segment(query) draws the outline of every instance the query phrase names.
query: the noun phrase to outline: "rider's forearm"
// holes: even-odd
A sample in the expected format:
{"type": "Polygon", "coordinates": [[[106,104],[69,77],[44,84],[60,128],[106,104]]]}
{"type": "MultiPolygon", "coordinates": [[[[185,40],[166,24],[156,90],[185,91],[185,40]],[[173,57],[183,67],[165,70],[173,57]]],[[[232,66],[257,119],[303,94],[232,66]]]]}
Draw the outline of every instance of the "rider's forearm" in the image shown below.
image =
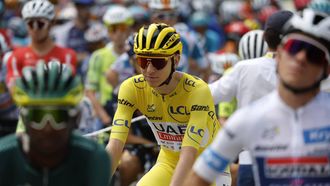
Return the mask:
{"type": "Polygon", "coordinates": [[[117,167],[118,167],[119,161],[121,157],[123,151],[124,145],[124,143],[117,139],[110,139],[110,140],[106,148],[106,150],[111,157],[112,161],[112,164],[111,175],[113,175],[117,167]]]}
{"type": "Polygon", "coordinates": [[[101,120],[103,123],[104,124],[109,124],[110,126],[111,122],[111,118],[110,117],[102,106],[96,98],[95,96],[95,92],[91,90],[86,90],[86,95],[90,100],[92,104],[96,114],[101,120]]]}
{"type": "Polygon", "coordinates": [[[183,185],[183,183],[189,172],[191,170],[197,156],[197,151],[195,148],[191,147],[183,147],[180,154],[180,158],[177,165],[172,178],[170,186],[179,186],[183,185]]]}

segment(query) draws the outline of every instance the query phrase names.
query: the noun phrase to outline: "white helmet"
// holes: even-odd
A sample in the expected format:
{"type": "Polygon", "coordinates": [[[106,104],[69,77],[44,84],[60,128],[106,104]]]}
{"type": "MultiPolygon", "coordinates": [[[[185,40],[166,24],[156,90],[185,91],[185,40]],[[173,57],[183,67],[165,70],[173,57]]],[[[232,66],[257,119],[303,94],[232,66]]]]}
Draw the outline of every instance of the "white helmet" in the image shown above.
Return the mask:
{"type": "Polygon", "coordinates": [[[239,46],[239,55],[242,59],[246,60],[247,59],[251,59],[261,57],[266,54],[268,46],[266,42],[264,41],[263,37],[264,31],[262,30],[252,30],[243,35],[244,36],[240,39],[239,46]]]}
{"type": "Polygon", "coordinates": [[[24,6],[22,10],[22,16],[24,20],[30,18],[45,18],[49,20],[53,20],[55,16],[54,5],[50,2],[46,0],[34,0],[27,2],[24,6]]]}
{"type": "Polygon", "coordinates": [[[179,8],[180,2],[179,0],[150,0],[148,5],[150,9],[159,10],[168,10],[175,9],[179,8]]]}
{"type": "Polygon", "coordinates": [[[106,25],[110,25],[123,23],[128,25],[132,25],[133,23],[133,18],[129,10],[126,8],[122,6],[118,5],[112,5],[114,6],[110,6],[106,12],[103,17],[103,21],[106,25]]]}
{"type": "Polygon", "coordinates": [[[240,59],[238,55],[234,53],[225,53],[221,54],[213,53],[209,53],[208,56],[209,60],[211,64],[211,68],[214,73],[221,75],[223,75],[224,71],[230,67],[231,67],[237,64],[237,61],[238,63],[240,59]]]}
{"type": "Polygon", "coordinates": [[[87,30],[84,35],[85,40],[90,43],[95,42],[101,41],[107,38],[107,36],[108,36],[106,27],[102,24],[97,22],[93,23],[92,23],[90,27],[87,30]]]}
{"type": "Polygon", "coordinates": [[[317,11],[325,13],[329,15],[330,15],[330,1],[328,0],[312,0],[308,6],[310,8],[314,10],[315,11],[317,11]]]}
{"type": "Polygon", "coordinates": [[[330,17],[325,14],[319,12],[315,12],[311,9],[306,9],[300,14],[294,14],[290,20],[284,25],[284,35],[294,32],[299,32],[304,33],[311,37],[312,37],[322,43],[327,49],[330,54],[330,47],[330,17]]]}

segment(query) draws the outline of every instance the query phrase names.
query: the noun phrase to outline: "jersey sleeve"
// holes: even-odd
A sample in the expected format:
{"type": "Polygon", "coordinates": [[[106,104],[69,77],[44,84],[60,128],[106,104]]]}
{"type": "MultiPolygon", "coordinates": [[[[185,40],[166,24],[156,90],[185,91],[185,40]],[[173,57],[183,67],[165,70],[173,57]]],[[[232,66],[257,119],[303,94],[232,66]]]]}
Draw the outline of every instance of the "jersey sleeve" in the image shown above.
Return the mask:
{"type": "Polygon", "coordinates": [[[228,102],[232,100],[232,99],[236,97],[237,89],[238,86],[237,81],[239,77],[239,72],[240,70],[239,65],[236,65],[232,70],[230,73],[227,73],[222,77],[216,81],[210,84],[209,85],[210,90],[213,97],[214,103],[224,102],[228,102]]]}
{"type": "Polygon", "coordinates": [[[136,107],[135,86],[133,85],[132,78],[130,78],[122,83],[119,90],[118,99],[118,104],[116,112],[114,116],[112,129],[110,139],[117,139],[125,143],[128,135],[132,117],[134,112],[136,109],[136,107]]]}
{"type": "MultiPolygon", "coordinates": [[[[207,85],[199,87],[192,92],[189,96],[190,117],[185,134],[183,140],[182,147],[189,146],[193,147],[198,150],[202,147],[205,147],[208,143],[213,133],[219,128],[219,124],[215,123],[217,127],[208,127],[211,125],[208,123],[212,122],[209,113],[212,112],[214,113],[214,106],[210,92],[207,85]]],[[[213,121],[216,122],[218,121],[213,121]]]]}
{"type": "Polygon", "coordinates": [[[7,71],[6,74],[6,83],[7,87],[11,87],[13,86],[15,82],[15,78],[19,77],[20,75],[20,71],[21,67],[20,62],[16,56],[17,55],[16,52],[12,52],[8,58],[8,60],[6,66],[7,71]]]}
{"type": "Polygon", "coordinates": [[[193,167],[193,169],[198,175],[206,180],[211,183],[223,172],[224,172],[227,166],[230,162],[234,161],[237,156],[246,144],[244,143],[249,140],[249,131],[247,126],[248,124],[244,122],[248,113],[245,109],[244,111],[240,110],[233,115],[229,119],[222,130],[218,133],[216,137],[212,143],[202,154],[196,161],[193,167]]]}
{"type": "Polygon", "coordinates": [[[92,55],[89,62],[89,65],[87,73],[86,84],[86,89],[93,90],[98,90],[99,88],[99,80],[101,75],[103,75],[104,74],[100,74],[101,66],[101,57],[98,52],[99,51],[97,51],[92,54],[92,55]]]}

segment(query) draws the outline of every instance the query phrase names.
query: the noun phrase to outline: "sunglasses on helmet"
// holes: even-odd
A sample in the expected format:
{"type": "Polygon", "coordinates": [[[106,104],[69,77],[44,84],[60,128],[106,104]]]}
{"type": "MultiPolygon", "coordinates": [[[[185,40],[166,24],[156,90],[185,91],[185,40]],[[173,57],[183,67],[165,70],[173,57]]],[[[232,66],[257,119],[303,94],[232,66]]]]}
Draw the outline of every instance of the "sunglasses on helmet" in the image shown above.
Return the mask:
{"type": "Polygon", "coordinates": [[[31,20],[27,20],[26,22],[28,26],[32,29],[36,30],[40,30],[46,28],[49,24],[50,22],[48,20],[40,19],[29,19],[31,20]]]}
{"type": "Polygon", "coordinates": [[[137,64],[143,69],[146,69],[148,66],[150,64],[158,70],[160,70],[164,68],[169,60],[170,59],[174,56],[173,55],[164,57],[144,56],[142,56],[136,55],[137,64]]]}
{"type": "Polygon", "coordinates": [[[36,130],[43,130],[47,123],[49,123],[51,127],[55,130],[61,130],[67,128],[69,119],[77,113],[77,110],[72,108],[71,109],[67,108],[51,107],[23,107],[21,111],[22,116],[27,123],[30,127],[36,130]]]}
{"type": "Polygon", "coordinates": [[[299,37],[289,37],[285,39],[282,43],[283,49],[291,55],[295,55],[301,51],[304,50],[306,53],[306,57],[309,62],[313,64],[322,65],[329,62],[329,54],[326,48],[321,44],[316,41],[313,40],[303,36],[299,37]]]}

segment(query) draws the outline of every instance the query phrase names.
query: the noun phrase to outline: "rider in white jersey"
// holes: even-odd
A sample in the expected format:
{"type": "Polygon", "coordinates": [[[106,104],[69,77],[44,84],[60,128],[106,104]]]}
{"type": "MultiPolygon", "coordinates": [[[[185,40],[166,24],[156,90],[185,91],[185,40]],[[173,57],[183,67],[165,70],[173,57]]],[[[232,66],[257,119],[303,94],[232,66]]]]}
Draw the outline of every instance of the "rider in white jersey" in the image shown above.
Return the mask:
{"type": "Polygon", "coordinates": [[[256,185],[269,185],[273,186],[296,185],[302,186],[313,185],[324,186],[329,185],[330,179],[329,167],[330,163],[330,93],[320,92],[320,83],[328,76],[330,59],[329,55],[330,45],[330,18],[306,8],[301,15],[294,15],[285,25],[285,34],[278,49],[277,58],[277,69],[279,81],[277,90],[257,101],[236,112],[225,125],[224,130],[220,131],[213,144],[205,150],[195,164],[193,174],[187,181],[187,185],[207,185],[214,180],[244,147],[249,150],[253,158],[253,168],[256,185]]]}
{"type": "MultiPolygon", "coordinates": [[[[272,91],[276,88],[276,83],[277,79],[276,74],[276,63],[275,58],[276,54],[276,50],[280,42],[280,28],[293,14],[289,11],[280,11],[270,16],[266,23],[265,30],[263,36],[268,45],[268,51],[265,56],[257,58],[242,61],[233,67],[232,72],[225,75],[218,80],[211,84],[209,86],[215,103],[232,101],[233,97],[237,99],[237,108],[240,108],[264,96],[272,91]]],[[[243,151],[239,156],[238,186],[252,186],[254,185],[252,169],[252,161],[247,151],[243,151]]],[[[249,45],[253,44],[247,54],[252,53],[259,53],[263,51],[263,47],[257,47],[258,42],[251,42],[249,45]]],[[[246,48],[243,43],[241,48],[246,48]]],[[[253,55],[245,55],[251,57],[253,55]]],[[[244,35],[242,39],[244,40],[244,35]]]]}

